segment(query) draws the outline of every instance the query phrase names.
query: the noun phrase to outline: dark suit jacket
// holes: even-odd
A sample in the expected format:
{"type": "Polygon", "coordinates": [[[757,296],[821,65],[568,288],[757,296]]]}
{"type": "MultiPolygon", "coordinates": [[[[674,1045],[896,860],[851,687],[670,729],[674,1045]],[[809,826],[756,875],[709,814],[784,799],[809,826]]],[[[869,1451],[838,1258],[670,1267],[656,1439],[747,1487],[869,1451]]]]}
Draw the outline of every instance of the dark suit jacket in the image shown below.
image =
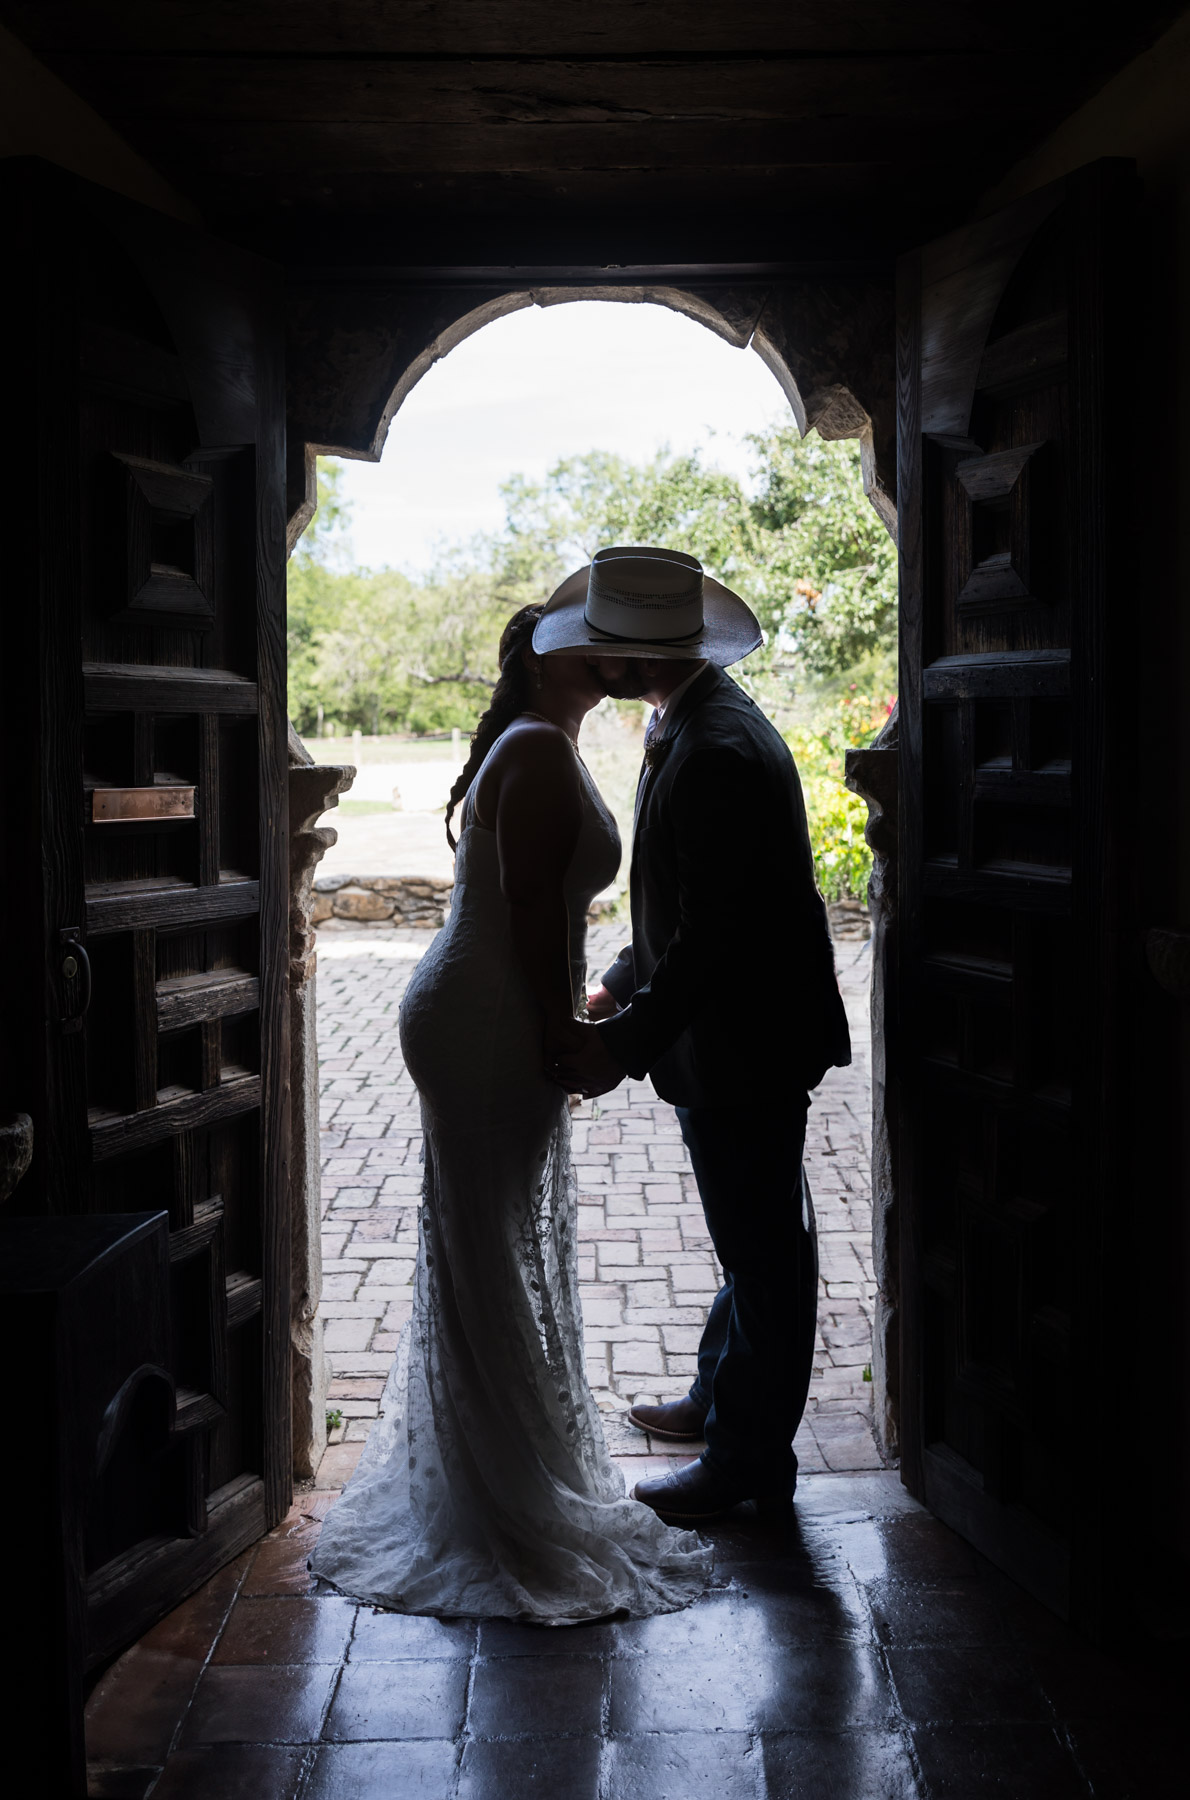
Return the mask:
{"type": "Polygon", "coordinates": [[[635,1077],[650,1074],[662,1099],[681,1106],[738,1105],[816,1086],[828,1067],[851,1062],[848,1026],[837,983],[824,903],[817,889],[800,782],[789,749],[765,715],[727,674],[711,665],[693,683],[654,739],[638,796],[630,886],[633,940],[603,977],[625,1011],[598,1026],[612,1055],[635,1077]]]}

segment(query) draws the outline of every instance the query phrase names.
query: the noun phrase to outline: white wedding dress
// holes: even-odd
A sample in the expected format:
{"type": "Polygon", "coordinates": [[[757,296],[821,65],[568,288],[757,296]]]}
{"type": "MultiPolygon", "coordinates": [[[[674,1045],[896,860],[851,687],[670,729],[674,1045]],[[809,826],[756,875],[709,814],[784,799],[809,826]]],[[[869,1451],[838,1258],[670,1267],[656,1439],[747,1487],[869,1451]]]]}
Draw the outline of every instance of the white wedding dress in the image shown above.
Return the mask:
{"type": "MultiPolygon", "coordinates": [[[[708,1585],[712,1555],[695,1534],[666,1527],[648,1507],[625,1496],[623,1478],[608,1455],[599,1414],[586,1379],[576,1257],[576,1192],[566,1097],[543,1074],[540,1018],[513,954],[507,905],[501,891],[495,834],[473,818],[474,781],[464,804],[450,919],[410,980],[399,1016],[403,1052],[421,1095],[425,1172],[413,1309],[385,1388],[381,1414],[348,1487],[328,1515],[310,1566],[343,1592],[401,1612],[506,1617],[560,1625],[624,1612],[639,1617],[684,1607],[708,1585]]],[[[619,833],[582,763],[584,813],[580,837],[565,880],[575,995],[585,976],[585,921],[590,899],[614,877],[620,858],[619,833]]]]}

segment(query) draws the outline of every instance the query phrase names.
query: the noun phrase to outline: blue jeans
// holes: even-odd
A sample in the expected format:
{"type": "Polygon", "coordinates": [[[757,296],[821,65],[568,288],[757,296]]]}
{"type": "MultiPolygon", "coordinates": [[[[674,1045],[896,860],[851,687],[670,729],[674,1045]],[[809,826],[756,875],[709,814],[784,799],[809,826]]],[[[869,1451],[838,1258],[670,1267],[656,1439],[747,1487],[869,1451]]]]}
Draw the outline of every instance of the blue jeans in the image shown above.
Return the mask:
{"type": "Polygon", "coordinates": [[[808,1097],[796,1092],[772,1112],[758,1107],[676,1108],[680,1127],[691,1158],[707,1225],[726,1279],[710,1310],[699,1348],[697,1376],[689,1397],[706,1410],[706,1461],[766,1494],[793,1491],[798,1466],[791,1444],[805,1407],[813,1365],[818,1287],[817,1244],[812,1205],[802,1166],[808,1097]]]}

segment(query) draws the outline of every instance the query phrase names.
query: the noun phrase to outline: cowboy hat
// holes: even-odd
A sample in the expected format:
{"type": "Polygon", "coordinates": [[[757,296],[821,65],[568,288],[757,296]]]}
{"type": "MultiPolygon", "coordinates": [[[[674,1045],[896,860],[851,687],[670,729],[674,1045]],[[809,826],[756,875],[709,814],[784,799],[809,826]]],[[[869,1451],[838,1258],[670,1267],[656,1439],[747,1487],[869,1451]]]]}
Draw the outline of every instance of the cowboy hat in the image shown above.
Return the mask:
{"type": "Polygon", "coordinates": [[[641,546],[599,549],[590,563],[569,576],[549,598],[533,633],[533,650],[542,655],[602,650],[605,655],[639,658],[705,659],[723,667],[738,661],[761,645],[762,635],[758,619],[738,596],[704,573],[699,560],[677,551],[641,546]]]}

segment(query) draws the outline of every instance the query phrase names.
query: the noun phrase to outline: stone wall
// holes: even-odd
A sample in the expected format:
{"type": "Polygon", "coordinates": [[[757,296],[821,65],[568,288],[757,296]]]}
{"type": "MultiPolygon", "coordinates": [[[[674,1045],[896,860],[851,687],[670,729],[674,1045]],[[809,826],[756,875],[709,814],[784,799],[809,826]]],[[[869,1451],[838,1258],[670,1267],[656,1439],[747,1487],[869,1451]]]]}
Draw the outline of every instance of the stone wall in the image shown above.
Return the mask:
{"type": "Polygon", "coordinates": [[[313,924],[319,925],[333,919],[360,924],[382,924],[433,929],[443,925],[453,885],[451,881],[429,877],[366,876],[318,876],[313,885],[313,924]]]}
{"type": "MultiPolygon", "coordinates": [[[[345,876],[320,876],[313,882],[313,925],[322,925],[329,921],[434,929],[444,924],[453,885],[450,881],[431,877],[345,876]]],[[[830,902],[828,911],[832,935],[837,939],[866,938],[871,930],[867,908],[859,901],[830,902]]],[[[592,923],[605,917],[613,904],[606,900],[596,900],[588,916],[592,923]]],[[[738,902],[734,893],[724,895],[725,904],[735,911],[738,902]]]]}

